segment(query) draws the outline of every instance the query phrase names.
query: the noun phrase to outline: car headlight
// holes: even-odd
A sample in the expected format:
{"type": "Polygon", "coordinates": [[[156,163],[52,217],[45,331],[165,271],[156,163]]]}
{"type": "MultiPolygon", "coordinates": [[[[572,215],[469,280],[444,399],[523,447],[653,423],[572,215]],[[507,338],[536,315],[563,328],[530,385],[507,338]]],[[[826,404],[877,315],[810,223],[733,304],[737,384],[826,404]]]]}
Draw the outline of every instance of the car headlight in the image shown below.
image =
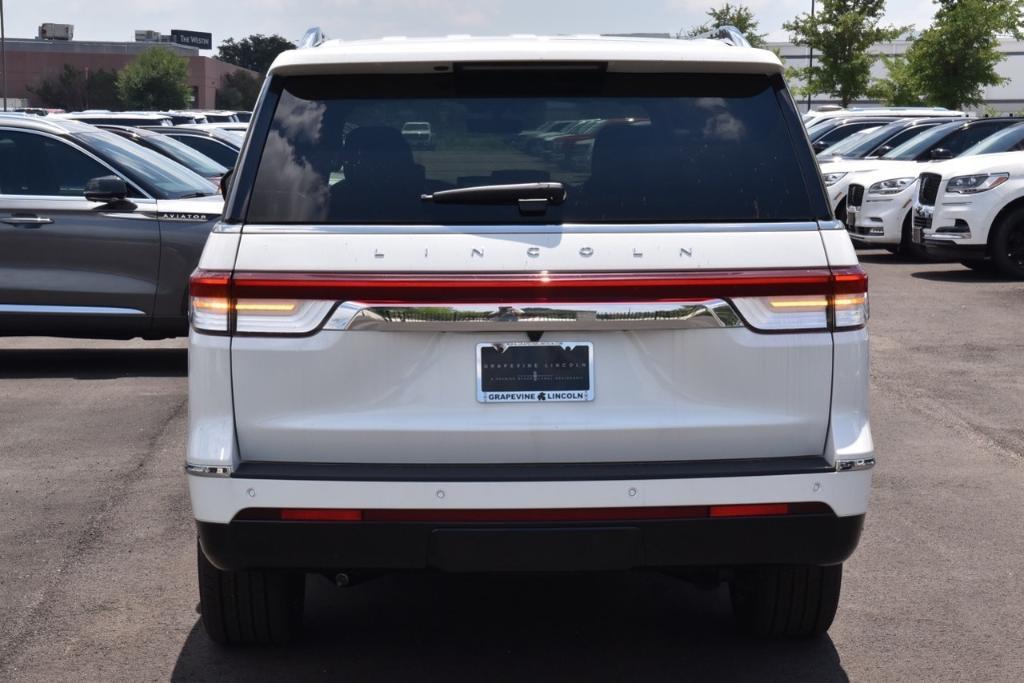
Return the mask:
{"type": "Polygon", "coordinates": [[[847,172],[833,172],[823,174],[823,178],[826,186],[830,186],[833,185],[847,175],[847,172]]]}
{"type": "Polygon", "coordinates": [[[871,185],[868,189],[868,194],[887,195],[898,194],[914,183],[918,179],[915,177],[907,177],[905,178],[897,178],[884,180],[871,185]]]}
{"type": "Polygon", "coordinates": [[[951,178],[947,184],[946,192],[950,193],[965,194],[973,194],[983,192],[999,186],[1008,180],[1010,174],[1005,173],[996,173],[960,176],[951,178]]]}

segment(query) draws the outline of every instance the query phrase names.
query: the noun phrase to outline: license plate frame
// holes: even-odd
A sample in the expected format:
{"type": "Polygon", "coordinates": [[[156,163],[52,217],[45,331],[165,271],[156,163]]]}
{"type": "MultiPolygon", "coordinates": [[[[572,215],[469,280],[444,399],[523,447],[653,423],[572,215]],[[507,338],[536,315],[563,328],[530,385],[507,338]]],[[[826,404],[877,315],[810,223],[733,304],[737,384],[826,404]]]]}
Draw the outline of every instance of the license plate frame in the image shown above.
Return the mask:
{"type": "Polygon", "coordinates": [[[595,399],[593,342],[557,341],[539,342],[485,342],[476,344],[476,387],[477,401],[481,403],[542,403],[589,402],[595,399]],[[495,367],[499,356],[503,363],[513,367],[495,367]],[[573,364],[562,367],[555,367],[561,363],[573,364]],[[549,350],[545,354],[541,349],[549,350]]]}

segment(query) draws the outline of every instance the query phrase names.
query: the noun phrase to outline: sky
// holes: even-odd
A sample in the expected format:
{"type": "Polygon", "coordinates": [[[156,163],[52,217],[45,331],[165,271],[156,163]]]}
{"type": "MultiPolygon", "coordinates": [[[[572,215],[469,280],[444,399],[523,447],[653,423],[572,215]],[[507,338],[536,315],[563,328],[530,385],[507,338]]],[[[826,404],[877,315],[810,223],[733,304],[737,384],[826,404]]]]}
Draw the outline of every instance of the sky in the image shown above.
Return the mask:
{"type": "MultiPolygon", "coordinates": [[[[502,35],[513,33],[577,33],[675,32],[704,22],[707,7],[723,5],[724,0],[362,0],[63,0],[5,0],[6,32],[9,37],[35,37],[40,22],[74,23],[76,40],[133,40],[135,29],[157,30],[168,34],[172,28],[213,33],[214,45],[229,37],[240,38],[254,33],[277,34],[296,41],[309,27],[319,25],[330,38],[353,39],[392,36],[433,36],[453,34],[502,35]]],[[[745,4],[753,10],[769,40],[786,40],[781,23],[810,10],[810,0],[729,0],[734,4],[745,4]]],[[[924,28],[934,13],[930,0],[896,0],[888,3],[887,22],[924,28]]]]}

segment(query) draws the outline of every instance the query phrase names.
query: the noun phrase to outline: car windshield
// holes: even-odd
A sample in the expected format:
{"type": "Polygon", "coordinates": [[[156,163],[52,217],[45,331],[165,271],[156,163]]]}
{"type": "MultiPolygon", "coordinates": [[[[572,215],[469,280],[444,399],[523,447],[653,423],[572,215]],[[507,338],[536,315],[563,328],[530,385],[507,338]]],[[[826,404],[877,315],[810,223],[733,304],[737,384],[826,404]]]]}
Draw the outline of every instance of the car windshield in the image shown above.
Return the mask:
{"type": "Polygon", "coordinates": [[[209,181],[158,153],[140,146],[106,130],[73,134],[96,154],[119,170],[157,199],[169,199],[217,194],[216,190],[209,181]]]}
{"type": "Polygon", "coordinates": [[[905,129],[905,124],[900,121],[863,132],[839,143],[835,147],[843,146],[842,154],[849,158],[862,158],[871,152],[901,131],[905,129]]]}
{"type": "MultiPolygon", "coordinates": [[[[269,131],[259,134],[265,141],[246,220],[256,223],[476,224],[599,222],[684,222],[795,221],[815,218],[804,174],[779,95],[782,79],[749,75],[641,74],[537,72],[527,73],[480,71],[440,75],[295,77],[277,81],[281,90],[269,131]],[[503,191],[447,195],[459,201],[428,200],[434,192],[483,186],[552,183],[565,187],[565,198],[532,213],[520,202],[532,200],[503,191]],[[400,133],[410,115],[431,123],[435,143],[429,149],[415,148],[400,133]],[[574,127],[536,147],[523,143],[522,131],[535,131],[551,120],[578,120],[574,127]]],[[[791,125],[800,125],[794,112],[791,125]]]]}
{"type": "Polygon", "coordinates": [[[154,134],[146,136],[146,142],[162,153],[205,178],[221,177],[229,170],[220,164],[190,147],[169,136],[154,134]]]}
{"type": "Polygon", "coordinates": [[[863,142],[863,140],[879,129],[878,127],[873,127],[855,133],[845,139],[838,142],[820,153],[818,157],[844,156],[848,155],[848,151],[857,147],[863,142]]]}
{"type": "Polygon", "coordinates": [[[947,137],[952,132],[964,124],[960,122],[954,122],[932,128],[894,148],[885,154],[882,158],[897,160],[914,160],[947,137]]]}
{"type": "Polygon", "coordinates": [[[961,156],[966,156],[1014,151],[1024,149],[1024,122],[1007,128],[984,139],[963,152],[961,156]]]}

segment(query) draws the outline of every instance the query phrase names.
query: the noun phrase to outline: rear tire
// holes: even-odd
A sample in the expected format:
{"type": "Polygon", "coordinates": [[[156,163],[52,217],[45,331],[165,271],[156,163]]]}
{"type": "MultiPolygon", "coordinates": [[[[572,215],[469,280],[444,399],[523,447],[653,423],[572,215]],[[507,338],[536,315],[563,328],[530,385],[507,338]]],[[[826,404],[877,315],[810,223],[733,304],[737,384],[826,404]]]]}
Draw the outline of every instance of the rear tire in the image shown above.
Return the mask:
{"type": "Polygon", "coordinates": [[[741,569],[729,585],[735,619],[743,630],[760,637],[812,637],[824,634],[832,624],[838,605],[841,588],[842,565],[828,566],[770,566],[741,569]]]}
{"type": "Polygon", "coordinates": [[[992,260],[997,269],[1004,274],[1015,279],[1024,279],[1024,206],[1012,211],[1001,219],[999,224],[995,226],[990,240],[992,260]]]}
{"type": "Polygon", "coordinates": [[[304,598],[305,575],[300,573],[261,571],[224,571],[213,566],[197,543],[200,610],[203,626],[211,640],[223,645],[286,644],[296,637],[301,628],[304,598]]]}

